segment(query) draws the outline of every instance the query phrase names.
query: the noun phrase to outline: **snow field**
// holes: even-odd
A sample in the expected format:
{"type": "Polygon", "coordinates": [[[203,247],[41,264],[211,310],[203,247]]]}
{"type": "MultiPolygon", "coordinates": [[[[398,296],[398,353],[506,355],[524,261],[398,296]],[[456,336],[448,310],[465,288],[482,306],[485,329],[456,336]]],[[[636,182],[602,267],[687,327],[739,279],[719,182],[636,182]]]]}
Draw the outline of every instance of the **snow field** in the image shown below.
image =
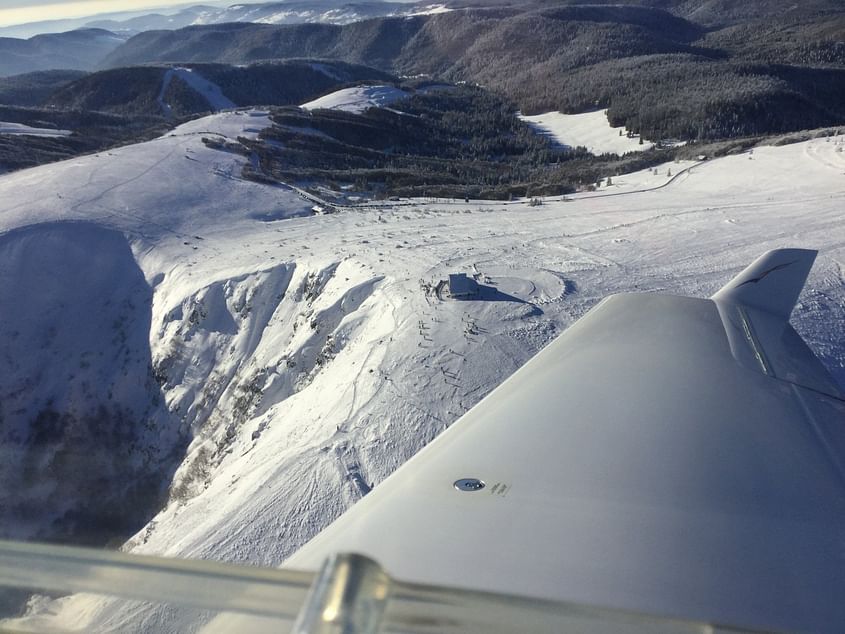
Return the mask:
{"type": "Polygon", "coordinates": [[[269,125],[267,111],[251,110],[214,115],[189,122],[154,140],[55,163],[47,169],[36,168],[19,171],[0,178],[2,230],[47,221],[84,219],[127,232],[134,238],[149,239],[152,245],[167,236],[175,240],[197,242],[197,228],[231,231],[241,222],[253,227],[252,214],[266,213],[276,217],[308,213],[310,206],[292,191],[258,185],[242,179],[241,170],[247,159],[238,155],[208,148],[201,138],[234,142],[239,135],[250,137],[269,125]]]}
{"type": "Polygon", "coordinates": [[[33,127],[22,124],[6,122],[0,121],[0,135],[23,135],[47,137],[58,137],[71,135],[73,131],[59,129],[41,128],[33,127]]]}
{"type": "Polygon", "coordinates": [[[595,155],[607,153],[623,154],[651,149],[655,143],[644,141],[641,145],[639,135],[629,139],[625,127],[611,127],[605,110],[570,115],[557,112],[551,112],[530,116],[520,115],[521,119],[543,134],[562,146],[572,148],[582,146],[595,155]]]}
{"type": "MultiPolygon", "coordinates": [[[[287,190],[239,180],[243,157],[204,147],[200,135],[233,137],[262,123],[262,115],[226,113],[192,122],[156,141],[0,177],[0,225],[4,230],[58,220],[82,220],[122,232],[153,293],[149,337],[153,365],[164,372],[162,392],[170,414],[195,437],[176,476],[172,500],[126,547],[134,552],[277,565],[451,423],[599,300],[612,292],[663,292],[707,297],[766,249],[790,246],[820,249],[820,255],[793,317],[793,324],[840,382],[845,384],[845,227],[841,221],[845,189],[842,137],[768,149],[701,163],[657,190],[646,173],[619,177],[614,196],[587,195],[542,204],[483,202],[396,204],[313,217],[298,216],[309,205],[287,190]],[[473,276],[486,288],[478,301],[440,300],[435,292],[438,283],[457,271],[473,276]],[[254,211],[278,209],[289,218],[275,223],[253,220],[254,211]]],[[[101,598],[71,597],[50,603],[51,624],[74,623],[83,629],[107,625],[119,631],[191,631],[197,618],[164,609],[133,608],[101,598]]],[[[652,181],[659,186],[669,179],[661,173],[652,181]]]]}
{"type": "Polygon", "coordinates": [[[357,86],[339,90],[301,105],[301,107],[308,110],[323,109],[335,109],[355,113],[360,113],[371,107],[385,107],[408,96],[409,93],[390,86],[357,86]]]}

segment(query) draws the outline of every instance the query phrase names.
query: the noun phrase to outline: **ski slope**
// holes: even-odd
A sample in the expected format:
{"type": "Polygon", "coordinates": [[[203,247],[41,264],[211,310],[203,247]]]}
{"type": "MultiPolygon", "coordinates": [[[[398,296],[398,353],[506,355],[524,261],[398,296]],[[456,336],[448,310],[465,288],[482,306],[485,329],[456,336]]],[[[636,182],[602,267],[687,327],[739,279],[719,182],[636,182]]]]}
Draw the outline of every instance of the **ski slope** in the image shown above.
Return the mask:
{"type": "Polygon", "coordinates": [[[173,73],[188,84],[192,88],[207,100],[213,110],[217,111],[226,109],[235,108],[236,104],[224,95],[221,88],[216,84],[208,80],[199,73],[192,69],[180,67],[173,69],[173,73]]]}
{"type": "Polygon", "coordinates": [[[547,136],[561,146],[573,148],[582,146],[595,155],[610,153],[621,155],[630,152],[644,151],[652,148],[655,143],[644,141],[641,145],[639,136],[628,137],[628,131],[623,127],[610,127],[606,109],[578,114],[566,114],[559,112],[551,112],[530,116],[520,115],[520,118],[539,132],[547,136]]]}
{"type": "Polygon", "coordinates": [[[334,109],[354,113],[360,113],[371,107],[385,107],[408,96],[407,92],[391,86],[372,86],[366,85],[342,89],[328,94],[300,106],[308,110],[323,109],[334,109]]]}
{"type": "Polygon", "coordinates": [[[164,99],[167,90],[174,77],[179,78],[208,102],[211,111],[218,111],[235,108],[236,104],[226,97],[218,85],[208,80],[193,69],[180,67],[167,70],[162,80],[162,84],[156,101],[166,117],[172,116],[172,108],[164,99]]]}
{"type": "MultiPolygon", "coordinates": [[[[123,319],[132,341],[145,341],[164,407],[159,425],[187,443],[166,504],[125,546],[135,552],[277,566],[605,296],[617,292],[661,292],[707,297],[765,250],[791,246],[819,249],[819,257],[793,316],[793,324],[841,384],[845,384],[845,157],[842,137],[756,151],[697,164],[674,179],[642,173],[610,196],[593,194],[530,206],[527,201],[389,204],[320,216],[305,215],[310,204],[286,189],[242,180],[239,173],[247,158],[204,146],[201,137],[233,139],[268,125],[264,112],[227,112],[191,122],[152,142],[0,176],[0,271],[22,263],[15,237],[48,225],[55,243],[78,241],[95,249],[94,236],[122,236],[133,257],[113,260],[141,272],[150,301],[144,319],[123,319]],[[451,301],[436,292],[439,281],[463,271],[484,285],[481,301],[451,301]],[[74,231],[85,222],[92,238],[74,231]]],[[[36,605],[18,626],[69,624],[82,630],[194,632],[205,616],[79,596],[36,605]]],[[[49,313],[27,289],[36,287],[40,265],[35,257],[25,263],[33,272],[17,282],[0,277],[0,297],[15,296],[17,341],[35,341],[52,323],[58,330],[63,311],[49,313]]],[[[80,290],[74,314],[112,309],[93,300],[85,278],[53,266],[80,290]]],[[[16,350],[5,333],[0,342],[0,397],[12,390],[6,378],[16,350]]],[[[45,372],[28,386],[34,393],[64,390],[62,379],[45,372]]],[[[60,351],[81,355],[67,334],[49,345],[60,351]]],[[[94,357],[87,372],[106,372],[110,366],[94,357]]],[[[91,393],[92,406],[104,397],[91,393]]]]}
{"type": "Polygon", "coordinates": [[[0,121],[0,135],[23,135],[47,137],[55,137],[68,136],[73,133],[68,130],[34,127],[16,123],[4,122],[0,121]]]}

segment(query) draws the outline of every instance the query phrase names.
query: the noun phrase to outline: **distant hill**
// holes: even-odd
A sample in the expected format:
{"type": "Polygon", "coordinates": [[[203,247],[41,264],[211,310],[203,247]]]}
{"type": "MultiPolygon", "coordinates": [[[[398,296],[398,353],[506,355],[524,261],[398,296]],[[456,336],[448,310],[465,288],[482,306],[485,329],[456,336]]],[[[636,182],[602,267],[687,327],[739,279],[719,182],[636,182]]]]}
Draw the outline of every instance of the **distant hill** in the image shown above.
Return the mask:
{"type": "Polygon", "coordinates": [[[799,21],[760,19],[711,31],[700,41],[703,46],[725,52],[729,56],[755,62],[782,63],[804,66],[845,66],[845,4],[837,15],[823,15],[811,20],[807,19],[799,21]]]}
{"type": "Polygon", "coordinates": [[[409,18],[382,18],[340,26],[315,24],[280,26],[257,24],[231,24],[191,27],[175,31],[150,31],[132,38],[102,61],[105,67],[167,61],[244,63],[263,59],[307,56],[333,58],[395,70],[438,72],[481,65],[499,68],[507,57],[537,63],[552,58],[565,57],[567,66],[637,54],[688,50],[690,41],[702,34],[702,30],[694,24],[660,10],[615,6],[611,7],[571,7],[527,12],[511,8],[466,10],[409,18]],[[586,57],[580,51],[590,50],[586,57]]]}
{"type": "Polygon", "coordinates": [[[37,106],[43,103],[55,92],[60,88],[87,75],[86,71],[64,70],[51,70],[49,71],[42,71],[0,78],[0,104],[18,106],[37,106]]]}
{"type": "Polygon", "coordinates": [[[350,84],[365,82],[393,83],[398,80],[392,75],[369,67],[328,60],[290,60],[239,66],[219,64],[151,65],[106,70],[89,74],[76,71],[50,71],[0,78],[0,121],[29,127],[71,131],[69,135],[46,137],[23,134],[0,134],[0,173],[51,162],[155,137],[189,118],[223,108],[254,105],[268,106],[300,104],[350,84]]]}
{"type": "Polygon", "coordinates": [[[526,114],[555,110],[579,112],[593,108],[609,108],[615,122],[653,138],[716,138],[780,132],[845,123],[845,92],[839,88],[845,64],[845,12],[839,3],[822,0],[796,5],[777,0],[773,4],[757,0],[740,4],[718,0],[644,0],[625,4],[537,3],[533,5],[457,9],[444,13],[403,18],[380,18],[344,25],[315,24],[278,26],[259,24],[232,24],[190,27],[176,31],[151,31],[132,38],[104,59],[104,66],[170,61],[247,63],[263,59],[311,56],[364,64],[401,75],[419,75],[476,83],[515,101],[526,114]]]}
{"type": "Polygon", "coordinates": [[[311,23],[345,24],[376,17],[414,14],[440,8],[444,5],[424,0],[420,3],[393,1],[365,0],[361,1],[339,0],[289,0],[282,2],[231,4],[227,6],[215,6],[199,4],[166,13],[135,11],[126,11],[82,18],[37,22],[0,28],[0,36],[20,38],[45,33],[61,32],[81,28],[99,28],[122,34],[136,34],[147,30],[178,29],[193,25],[206,25],[236,22],[252,22],[270,24],[288,24],[311,23]]]}
{"type": "MultiPolygon", "coordinates": [[[[175,117],[208,110],[208,99],[183,82],[194,76],[168,74],[168,67],[203,64],[264,65],[245,72],[212,67],[194,71],[216,84],[233,104],[288,104],[334,89],[314,69],[267,66],[265,62],[316,58],[370,67],[369,71],[344,75],[344,81],[386,80],[387,76],[418,76],[478,84],[510,100],[527,115],[558,109],[569,113],[608,107],[614,121],[651,138],[709,139],[783,132],[845,123],[845,99],[840,81],[845,65],[845,11],[840,0],[751,0],[741,3],[725,0],[591,0],[537,0],[529,3],[489,0],[483,8],[467,6],[476,0],[449,0],[448,9],[439,4],[404,5],[400,15],[347,22],[370,12],[393,12],[389,2],[348,4],[337,0],[320,0],[306,5],[298,2],[234,5],[226,9],[193,6],[174,16],[155,17],[169,28],[143,32],[102,54],[98,67],[107,73],[85,78],[59,90],[52,105],[151,115],[165,103],[175,117]],[[196,22],[234,21],[170,29],[183,18],[196,22]],[[314,19],[322,23],[275,24],[298,19],[314,19]],[[115,70],[146,65],[146,70],[115,70]]],[[[52,36],[38,36],[49,39],[16,40],[15,46],[46,46],[52,36]]],[[[79,31],[78,39],[109,31],[79,31]]]]}
{"type": "Polygon", "coordinates": [[[289,24],[312,23],[345,24],[375,17],[411,14],[422,9],[418,4],[388,1],[373,1],[351,2],[347,0],[292,0],[294,1],[245,4],[233,4],[227,7],[191,6],[174,14],[166,15],[152,13],[123,20],[96,20],[86,23],[90,27],[103,28],[120,32],[127,31],[139,32],[156,29],[175,29],[193,25],[241,22],[252,22],[270,24],[289,24]]]}
{"type": "Polygon", "coordinates": [[[174,74],[170,65],[152,65],[113,69],[93,73],[68,84],[53,94],[43,105],[53,108],[108,112],[126,115],[172,116],[181,117],[212,111],[215,107],[204,93],[195,87],[202,82],[217,88],[224,98],[237,106],[260,105],[289,105],[302,103],[349,83],[367,81],[395,81],[392,75],[369,67],[334,61],[290,60],[282,62],[259,63],[246,66],[232,66],[221,64],[188,64],[180,66],[183,70],[174,74]],[[186,79],[195,79],[192,86],[186,79]]]}
{"type": "Polygon", "coordinates": [[[261,24],[239,23],[205,26],[194,26],[174,31],[150,31],[137,35],[104,59],[101,66],[108,68],[155,62],[213,62],[240,64],[264,60],[311,57],[316,58],[328,58],[380,67],[384,70],[391,70],[406,44],[426,22],[426,17],[379,19],[339,26],[324,24],[310,24],[279,26],[261,24]]]}
{"type": "MultiPolygon", "coordinates": [[[[90,74],[65,86],[52,95],[44,104],[51,109],[59,109],[106,112],[122,114],[150,114],[161,115],[161,110],[157,100],[167,68],[158,66],[142,66],[138,67],[114,69],[90,74]]],[[[197,103],[194,108],[202,106],[208,109],[207,103],[197,103]]]]}
{"type": "Polygon", "coordinates": [[[820,17],[841,14],[843,9],[842,3],[838,0],[744,0],[739,2],[735,0],[671,0],[664,2],[659,1],[662,6],[696,23],[709,28],[717,28],[760,20],[772,23],[787,21],[802,21],[818,19],[820,17]]]}
{"type": "Polygon", "coordinates": [[[39,35],[28,39],[0,38],[0,77],[21,74],[36,71],[58,69],[93,70],[104,57],[123,43],[124,39],[108,31],[100,29],[83,29],[63,33],[39,35]]]}
{"type": "Polygon", "coordinates": [[[648,138],[709,139],[767,134],[837,125],[845,123],[845,69],[816,69],[779,65],[731,62],[692,55],[653,55],[612,60],[578,69],[563,77],[545,92],[532,90],[524,86],[515,89],[529,109],[541,111],[556,107],[571,111],[585,110],[597,104],[608,109],[608,115],[613,125],[624,125],[648,138]]]}

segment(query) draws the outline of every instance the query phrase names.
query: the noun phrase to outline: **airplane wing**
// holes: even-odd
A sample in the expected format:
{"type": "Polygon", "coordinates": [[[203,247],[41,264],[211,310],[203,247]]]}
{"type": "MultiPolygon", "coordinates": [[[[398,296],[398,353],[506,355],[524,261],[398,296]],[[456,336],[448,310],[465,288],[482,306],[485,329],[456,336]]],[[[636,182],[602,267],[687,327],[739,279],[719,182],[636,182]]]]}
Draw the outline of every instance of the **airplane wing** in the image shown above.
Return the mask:
{"type": "Polygon", "coordinates": [[[787,321],[816,255],[813,251],[786,249],[766,253],[710,299],[628,293],[605,299],[453,425],[287,561],[286,570],[250,571],[217,564],[177,562],[41,546],[0,544],[0,585],[95,591],[159,600],[170,595],[181,604],[248,614],[215,619],[204,631],[287,631],[299,605],[296,634],[331,632],[724,632],[707,624],[766,631],[840,631],[845,615],[845,394],[787,321]]]}
{"type": "Polygon", "coordinates": [[[836,383],[787,321],[816,255],[813,251],[786,249],[766,253],[709,300],[653,294],[624,294],[605,299],[452,426],[286,562],[287,567],[315,569],[333,552],[359,552],[375,559],[396,576],[421,582],[618,608],[766,630],[833,631],[845,624],[845,397],[836,383]]]}

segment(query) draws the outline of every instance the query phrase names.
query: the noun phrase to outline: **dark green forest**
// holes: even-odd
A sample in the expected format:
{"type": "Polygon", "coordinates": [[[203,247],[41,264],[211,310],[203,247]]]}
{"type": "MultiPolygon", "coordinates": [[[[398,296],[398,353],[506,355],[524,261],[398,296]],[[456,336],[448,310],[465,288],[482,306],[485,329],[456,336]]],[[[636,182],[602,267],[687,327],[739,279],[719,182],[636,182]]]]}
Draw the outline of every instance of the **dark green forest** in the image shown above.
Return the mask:
{"type": "Polygon", "coordinates": [[[246,174],[261,180],[272,179],[300,184],[331,183],[339,191],[345,185],[375,197],[407,196],[462,197],[501,199],[516,196],[564,194],[593,183],[603,176],[647,167],[671,159],[670,150],[655,150],[639,155],[594,157],[583,148],[560,148],[538,135],[516,116],[514,104],[482,89],[465,85],[421,91],[387,109],[372,108],[360,114],[334,110],[307,111],[297,108],[276,109],[272,114],[273,128],[263,131],[257,141],[240,140],[247,150],[258,157],[262,172],[257,173],[248,167],[246,174]]]}
{"type": "Polygon", "coordinates": [[[845,7],[837,0],[810,0],[800,3],[777,0],[751,0],[741,3],[724,0],[631,0],[627,2],[538,2],[516,5],[503,2],[487,8],[470,7],[441,14],[411,18],[380,18],[343,26],[234,24],[191,27],[174,32],[149,32],[138,35],[113,52],[105,62],[113,65],[183,59],[195,62],[243,63],[305,55],[369,65],[391,73],[476,83],[515,103],[526,115],[555,109],[573,113],[600,107],[610,109],[613,121],[655,139],[673,138],[710,140],[760,134],[772,134],[845,123],[842,74],[845,70],[845,7]]]}
{"type": "MultiPolygon", "coordinates": [[[[162,94],[163,80],[171,66],[159,64],[107,70],[90,74],[77,71],[45,71],[0,79],[0,120],[32,126],[72,130],[73,134],[65,137],[0,136],[0,171],[16,170],[152,138],[191,118],[212,112],[208,101],[177,76],[173,75],[162,94]],[[169,112],[163,111],[159,98],[169,106],[169,112]]],[[[394,81],[394,77],[382,71],[362,66],[333,61],[293,60],[277,63],[261,63],[243,67],[213,64],[191,66],[206,78],[220,86],[224,93],[238,105],[284,105],[302,103],[344,86],[362,81],[394,81]]]]}
{"type": "MultiPolygon", "coordinates": [[[[390,178],[391,188],[415,191],[446,184],[454,190],[464,186],[500,196],[509,188],[525,191],[530,183],[559,191],[591,179],[596,161],[545,146],[501,108],[533,114],[554,110],[571,113],[607,108],[610,121],[654,141],[685,140],[704,144],[845,125],[845,10],[841,0],[750,0],[740,3],[730,0],[536,0],[529,2],[454,0],[452,12],[397,18],[377,18],[340,26],[325,24],[274,25],[243,23],[198,26],[140,33],[112,51],[99,63],[105,70],[93,73],[50,71],[0,79],[0,103],[21,108],[10,117],[49,121],[63,119],[75,135],[66,139],[5,141],[0,158],[0,169],[13,169],[145,137],[152,132],[211,111],[207,101],[175,75],[160,96],[163,78],[173,66],[189,66],[214,83],[238,106],[296,105],[355,82],[397,83],[400,77],[477,86],[490,96],[435,106],[418,96],[408,100],[406,116],[367,113],[370,123],[344,120],[344,114],[320,115],[311,124],[332,128],[335,148],[318,150],[336,156],[325,171],[335,172],[345,152],[352,169],[391,169],[408,174],[390,178]],[[89,117],[92,112],[122,117],[120,125],[73,125],[72,119],[89,117]],[[385,142],[351,137],[367,132],[386,135],[385,142]],[[390,156],[375,160],[367,151],[390,156]],[[470,127],[457,133],[453,123],[470,127]],[[462,114],[460,107],[480,110],[462,114]],[[551,166],[536,167],[548,158],[551,166]],[[436,156],[446,167],[436,168],[436,156]],[[161,99],[170,107],[162,113],[161,99]]],[[[305,157],[309,140],[288,140],[297,153],[283,170],[319,168],[305,157]]],[[[603,157],[612,171],[617,158],[603,157]]]]}

